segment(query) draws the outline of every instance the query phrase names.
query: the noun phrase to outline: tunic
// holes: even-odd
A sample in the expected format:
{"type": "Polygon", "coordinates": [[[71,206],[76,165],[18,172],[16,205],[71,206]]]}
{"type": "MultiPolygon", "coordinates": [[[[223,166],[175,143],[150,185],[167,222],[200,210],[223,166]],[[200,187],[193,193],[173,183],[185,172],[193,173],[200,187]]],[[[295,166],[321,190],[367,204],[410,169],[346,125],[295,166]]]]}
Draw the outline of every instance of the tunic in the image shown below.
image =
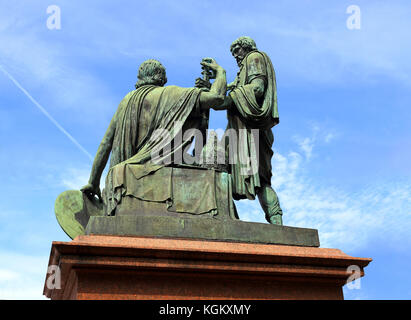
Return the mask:
{"type": "Polygon", "coordinates": [[[263,52],[255,50],[249,53],[243,60],[235,81],[235,87],[230,93],[234,106],[227,111],[228,124],[227,129],[234,129],[237,135],[237,146],[229,145],[227,151],[238,155],[236,163],[230,163],[233,189],[233,199],[247,199],[254,200],[259,188],[264,185],[271,185],[272,168],[271,161],[273,153],[272,148],[274,137],[271,128],[279,123],[275,73],[271,61],[267,55],[263,52]],[[264,80],[265,86],[265,93],[260,99],[256,99],[251,82],[258,77],[264,80]]]}

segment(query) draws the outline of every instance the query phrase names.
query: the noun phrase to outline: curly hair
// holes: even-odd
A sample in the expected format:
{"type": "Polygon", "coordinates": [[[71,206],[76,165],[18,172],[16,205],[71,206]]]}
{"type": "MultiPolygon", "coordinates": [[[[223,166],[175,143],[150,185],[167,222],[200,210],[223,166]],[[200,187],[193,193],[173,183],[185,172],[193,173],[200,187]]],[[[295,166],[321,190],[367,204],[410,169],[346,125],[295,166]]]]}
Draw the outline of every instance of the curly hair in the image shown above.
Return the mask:
{"type": "Polygon", "coordinates": [[[254,40],[251,38],[247,36],[243,36],[241,37],[240,37],[233,42],[230,47],[230,51],[232,52],[233,48],[237,45],[248,51],[258,50],[257,49],[256,44],[254,40]]]}
{"type": "Polygon", "coordinates": [[[159,74],[163,74],[165,78],[165,69],[163,65],[158,61],[153,59],[150,59],[143,62],[140,66],[138,72],[138,80],[135,86],[136,89],[144,85],[159,85],[161,86],[165,84],[167,78],[163,79],[159,78],[159,74]]]}

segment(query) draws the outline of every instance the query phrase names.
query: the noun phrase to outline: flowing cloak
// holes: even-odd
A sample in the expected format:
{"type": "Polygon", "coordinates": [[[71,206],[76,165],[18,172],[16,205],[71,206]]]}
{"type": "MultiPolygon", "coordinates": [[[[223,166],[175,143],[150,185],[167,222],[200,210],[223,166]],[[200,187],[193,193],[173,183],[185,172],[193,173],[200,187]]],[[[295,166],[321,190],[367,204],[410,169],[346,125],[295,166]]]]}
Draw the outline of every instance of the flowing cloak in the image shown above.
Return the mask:
{"type": "Polygon", "coordinates": [[[255,50],[249,53],[243,60],[235,81],[235,88],[229,93],[235,106],[227,112],[228,121],[228,125],[227,129],[234,129],[238,138],[237,146],[228,151],[238,155],[236,161],[230,165],[233,189],[233,198],[237,200],[246,198],[254,200],[259,187],[265,184],[270,185],[272,173],[271,159],[273,154],[272,147],[274,141],[274,137],[271,128],[279,123],[279,119],[277,103],[276,81],[274,69],[268,56],[263,52],[255,50]],[[255,78],[260,78],[264,80],[265,84],[265,91],[263,97],[257,101],[253,88],[250,84],[255,78]]]}
{"type": "Polygon", "coordinates": [[[174,155],[185,148],[192,140],[174,139],[186,128],[195,128],[196,116],[188,117],[193,114],[201,114],[199,102],[200,89],[194,88],[183,88],[175,86],[160,87],[149,85],[145,85],[129,93],[121,102],[111,125],[115,126],[110,166],[106,179],[104,198],[106,205],[106,215],[113,215],[117,205],[121,202],[121,198],[127,193],[125,186],[125,178],[132,177],[137,180],[164,167],[167,159],[173,159],[174,155]],[[152,154],[157,154],[156,160],[152,159],[152,154]],[[132,166],[139,163],[139,166],[132,166]]]}

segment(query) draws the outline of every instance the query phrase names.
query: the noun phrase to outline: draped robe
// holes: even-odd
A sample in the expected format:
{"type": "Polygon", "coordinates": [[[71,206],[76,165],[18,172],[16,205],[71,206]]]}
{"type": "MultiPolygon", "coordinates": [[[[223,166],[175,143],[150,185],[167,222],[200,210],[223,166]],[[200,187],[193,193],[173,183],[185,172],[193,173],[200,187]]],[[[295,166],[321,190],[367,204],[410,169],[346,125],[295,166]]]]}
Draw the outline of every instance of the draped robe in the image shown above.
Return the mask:
{"type": "Polygon", "coordinates": [[[270,186],[272,173],[271,159],[273,154],[272,147],[274,141],[274,137],[271,128],[279,123],[279,118],[277,104],[276,79],[274,69],[268,56],[263,52],[255,50],[249,53],[244,57],[235,81],[235,87],[230,93],[234,106],[227,111],[228,122],[227,129],[234,129],[237,134],[238,139],[238,143],[236,147],[231,146],[229,152],[237,154],[237,162],[230,164],[233,190],[233,198],[237,200],[247,198],[253,200],[258,192],[258,188],[265,184],[270,186]],[[257,100],[251,83],[255,78],[260,78],[264,80],[265,86],[264,96],[257,100]],[[258,141],[252,131],[252,129],[258,129],[258,141]],[[244,163],[244,159],[249,159],[249,163],[244,163]],[[256,167],[258,170],[251,170],[256,167]],[[247,167],[252,169],[246,170],[247,167]]]}
{"type": "Polygon", "coordinates": [[[125,179],[133,179],[138,180],[166,166],[164,159],[171,159],[184,149],[191,143],[192,139],[180,141],[174,138],[186,128],[196,128],[198,120],[195,115],[201,115],[199,100],[200,90],[196,88],[183,88],[175,86],[160,87],[151,85],[145,85],[129,93],[121,102],[110,126],[114,132],[110,168],[106,178],[106,184],[103,197],[106,204],[106,215],[113,215],[117,206],[121,201],[122,197],[127,194],[125,179]],[[163,130],[174,143],[168,144],[164,139],[152,137],[159,130],[163,130]],[[153,161],[152,156],[155,151],[160,150],[159,157],[153,161]]]}

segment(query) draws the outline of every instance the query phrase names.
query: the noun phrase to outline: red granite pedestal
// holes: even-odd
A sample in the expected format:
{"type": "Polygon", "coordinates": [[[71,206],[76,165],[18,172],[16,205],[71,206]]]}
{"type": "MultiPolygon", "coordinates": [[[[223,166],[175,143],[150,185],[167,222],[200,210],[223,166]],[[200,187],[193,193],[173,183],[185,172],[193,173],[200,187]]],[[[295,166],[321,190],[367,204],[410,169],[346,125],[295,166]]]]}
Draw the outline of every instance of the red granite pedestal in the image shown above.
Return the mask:
{"type": "Polygon", "coordinates": [[[213,241],[157,238],[151,237],[130,237],[90,235],[78,237],[70,242],[53,242],[49,262],[49,271],[53,270],[46,278],[44,293],[48,298],[55,299],[206,299],[214,300],[219,299],[343,299],[342,287],[348,279],[347,267],[354,265],[359,267],[363,276],[363,269],[372,259],[352,257],[337,249],[213,241]],[[55,277],[57,281],[50,281],[49,276],[55,277]]]}

